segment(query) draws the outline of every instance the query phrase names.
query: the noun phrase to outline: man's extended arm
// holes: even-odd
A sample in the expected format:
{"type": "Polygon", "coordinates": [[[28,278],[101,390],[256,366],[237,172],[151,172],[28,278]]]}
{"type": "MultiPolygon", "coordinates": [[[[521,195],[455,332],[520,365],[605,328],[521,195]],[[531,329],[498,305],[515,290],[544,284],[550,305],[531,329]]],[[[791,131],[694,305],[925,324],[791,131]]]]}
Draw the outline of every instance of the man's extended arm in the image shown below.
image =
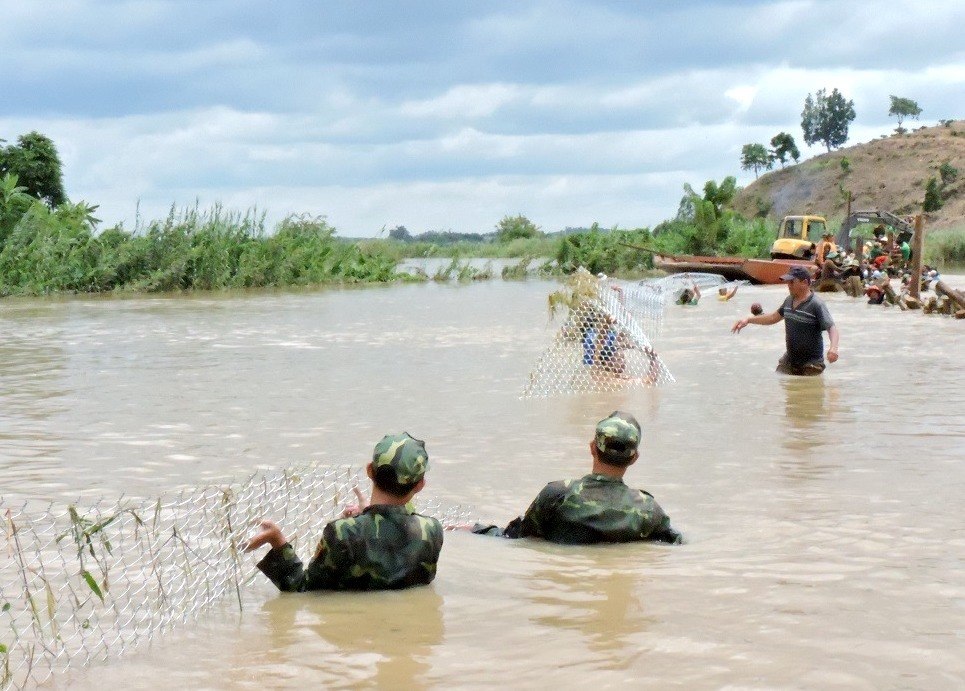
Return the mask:
{"type": "Polygon", "coordinates": [[[542,522],[548,503],[559,495],[559,489],[554,487],[554,483],[550,483],[543,489],[530,505],[523,516],[519,516],[511,521],[505,528],[501,529],[495,525],[475,524],[471,529],[473,533],[515,539],[523,537],[542,537],[542,522]]]}
{"type": "Polygon", "coordinates": [[[770,314],[743,318],[734,324],[732,328],[732,333],[738,333],[749,324],[766,325],[773,325],[784,319],[778,310],[770,314]]]}

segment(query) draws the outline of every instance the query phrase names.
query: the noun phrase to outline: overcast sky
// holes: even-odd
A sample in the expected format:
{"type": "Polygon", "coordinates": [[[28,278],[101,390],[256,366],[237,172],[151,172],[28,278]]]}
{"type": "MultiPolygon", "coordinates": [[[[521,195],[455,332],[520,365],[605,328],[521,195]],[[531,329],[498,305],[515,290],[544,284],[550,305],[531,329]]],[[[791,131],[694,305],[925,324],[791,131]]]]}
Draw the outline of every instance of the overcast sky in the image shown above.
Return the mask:
{"type": "Polygon", "coordinates": [[[264,208],[273,222],[290,213],[322,214],[345,236],[371,236],[400,224],[414,234],[428,230],[489,232],[503,215],[522,213],[547,231],[592,224],[626,227],[652,225],[675,214],[685,181],[695,186],[733,174],[745,185],[754,177],[738,168],[741,145],[790,131],[806,158],[824,150],[803,145],[799,116],[807,93],[836,87],[856,103],[850,143],[867,141],[894,129],[889,94],[914,98],[923,109],[921,124],[965,117],[965,1],[953,0],[605,2],[527,1],[352,2],[212,0],[58,1],[0,0],[0,139],[40,130],[59,146],[69,198],[99,204],[103,227],[122,221],[131,229],[138,207],[143,218],[163,217],[172,203],[264,208]]]}

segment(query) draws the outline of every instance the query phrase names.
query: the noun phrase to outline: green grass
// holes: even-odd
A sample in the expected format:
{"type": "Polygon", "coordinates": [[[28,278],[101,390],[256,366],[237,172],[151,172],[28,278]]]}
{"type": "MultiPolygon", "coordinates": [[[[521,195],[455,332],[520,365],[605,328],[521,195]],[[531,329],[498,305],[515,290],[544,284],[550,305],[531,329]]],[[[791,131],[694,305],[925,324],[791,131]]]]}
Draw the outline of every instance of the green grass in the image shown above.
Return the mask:
{"type": "Polygon", "coordinates": [[[923,254],[924,263],[942,268],[957,267],[965,267],[965,226],[959,226],[950,229],[930,231],[926,232],[923,254]]]}

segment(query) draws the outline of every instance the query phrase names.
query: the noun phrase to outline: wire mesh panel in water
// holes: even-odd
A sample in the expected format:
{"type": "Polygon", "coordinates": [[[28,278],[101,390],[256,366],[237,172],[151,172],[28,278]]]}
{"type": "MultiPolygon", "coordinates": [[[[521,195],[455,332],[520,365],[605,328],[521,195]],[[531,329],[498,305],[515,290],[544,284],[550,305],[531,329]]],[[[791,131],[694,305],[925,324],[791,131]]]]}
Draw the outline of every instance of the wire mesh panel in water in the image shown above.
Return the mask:
{"type": "Polygon", "coordinates": [[[735,287],[748,284],[747,280],[729,281],[721,275],[710,273],[690,272],[686,273],[672,274],[662,278],[648,279],[638,283],[637,288],[661,295],[665,303],[677,302],[684,290],[691,289],[696,286],[703,291],[712,290],[716,291],[723,287],[729,291],[735,287]]]}
{"type": "MultiPolygon", "coordinates": [[[[673,377],[653,348],[643,328],[630,310],[626,290],[609,284],[604,279],[595,295],[585,297],[569,308],[567,319],[556,335],[553,344],[537,359],[522,397],[539,397],[595,391],[612,391],[633,387],[647,387],[674,382],[673,377]]],[[[648,298],[644,295],[640,300],[644,306],[648,298]]],[[[663,304],[660,300],[659,309],[662,314],[663,304]]]]}
{"type": "MultiPolygon", "coordinates": [[[[232,598],[242,607],[241,589],[259,574],[242,554],[244,546],[258,520],[269,517],[281,525],[295,548],[319,539],[326,522],[340,515],[345,504],[354,500],[352,488],[361,485],[358,469],[346,466],[307,466],[256,475],[236,486],[200,488],[153,500],[103,501],[84,508],[31,501],[14,504],[0,500],[6,543],[0,565],[0,689],[38,684],[57,672],[112,658],[199,614],[212,604],[232,598]]],[[[468,510],[419,499],[419,513],[437,518],[446,526],[468,522],[468,510]]]]}

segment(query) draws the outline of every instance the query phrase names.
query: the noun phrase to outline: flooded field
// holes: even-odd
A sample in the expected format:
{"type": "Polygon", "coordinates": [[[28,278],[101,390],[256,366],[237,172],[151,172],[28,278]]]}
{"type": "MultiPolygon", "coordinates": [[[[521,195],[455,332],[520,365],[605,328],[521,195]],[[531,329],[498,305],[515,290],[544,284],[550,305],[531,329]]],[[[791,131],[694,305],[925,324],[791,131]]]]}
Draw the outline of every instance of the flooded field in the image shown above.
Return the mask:
{"type": "MultiPolygon", "coordinates": [[[[688,540],[683,547],[647,544],[578,548],[447,533],[437,579],[431,587],[391,593],[279,595],[265,578],[243,593],[245,612],[226,605],[122,658],[54,678],[50,686],[68,688],[243,688],[376,685],[388,688],[519,687],[960,688],[965,681],[965,535],[960,504],[965,488],[965,326],[960,320],[871,306],[840,294],[824,296],[841,332],[840,360],[820,378],[792,379],[772,372],[783,347],[783,326],[751,327],[734,336],[729,327],[757,301],[774,310],[787,294],[783,286],[744,287],[730,303],[708,294],[696,308],[669,307],[655,347],[677,380],[662,389],[520,401],[531,364],[554,336],[545,307],[552,282],[533,280],[179,296],[10,299],[0,302],[0,494],[7,500],[148,497],[177,488],[235,481],[255,471],[309,461],[363,464],[383,433],[405,430],[426,440],[431,459],[427,493],[445,502],[471,505],[477,518],[503,524],[521,512],[546,481],[588,472],[587,444],[596,421],[617,407],[635,413],[645,429],[641,457],[626,480],[653,493],[688,540]]],[[[965,288],[965,275],[948,281],[965,288]]]]}

